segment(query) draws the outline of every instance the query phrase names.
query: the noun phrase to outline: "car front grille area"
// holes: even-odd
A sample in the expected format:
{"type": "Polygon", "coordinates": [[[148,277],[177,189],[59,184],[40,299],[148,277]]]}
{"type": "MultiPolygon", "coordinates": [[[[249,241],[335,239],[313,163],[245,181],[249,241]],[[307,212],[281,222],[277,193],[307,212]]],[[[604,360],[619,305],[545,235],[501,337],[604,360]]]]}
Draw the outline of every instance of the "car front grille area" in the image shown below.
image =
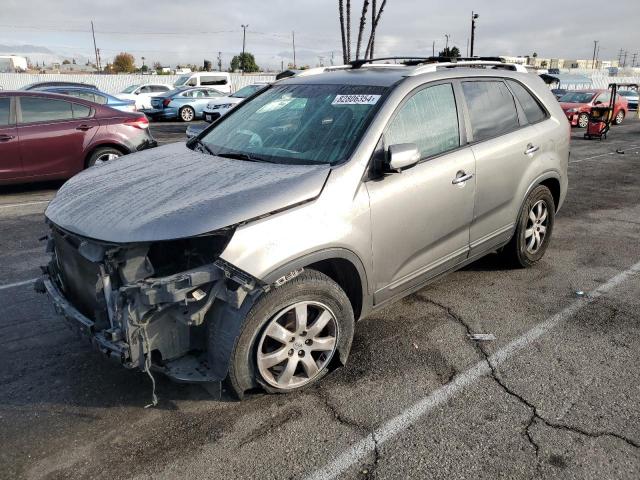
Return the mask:
{"type": "Polygon", "coordinates": [[[49,267],[49,273],[70,303],[81,313],[96,323],[97,329],[109,328],[109,321],[107,308],[103,290],[100,267],[100,263],[91,261],[81,254],[78,250],[85,240],[75,237],[54,229],[52,235],[54,248],[53,257],[49,267]]]}

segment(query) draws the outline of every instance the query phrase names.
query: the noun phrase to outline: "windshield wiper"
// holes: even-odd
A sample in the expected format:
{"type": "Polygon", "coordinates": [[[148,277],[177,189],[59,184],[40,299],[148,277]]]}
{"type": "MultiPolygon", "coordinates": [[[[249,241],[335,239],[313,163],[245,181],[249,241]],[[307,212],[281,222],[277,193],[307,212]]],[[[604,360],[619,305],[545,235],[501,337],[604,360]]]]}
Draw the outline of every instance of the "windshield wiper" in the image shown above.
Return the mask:
{"type": "Polygon", "coordinates": [[[260,157],[256,157],[245,153],[235,153],[228,152],[224,153],[218,153],[217,156],[226,158],[242,160],[254,162],[275,163],[275,162],[260,157]]]}
{"type": "Polygon", "coordinates": [[[194,138],[192,141],[192,142],[200,147],[207,153],[211,155],[214,155],[213,151],[203,142],[199,138],[195,137],[194,138]]]}

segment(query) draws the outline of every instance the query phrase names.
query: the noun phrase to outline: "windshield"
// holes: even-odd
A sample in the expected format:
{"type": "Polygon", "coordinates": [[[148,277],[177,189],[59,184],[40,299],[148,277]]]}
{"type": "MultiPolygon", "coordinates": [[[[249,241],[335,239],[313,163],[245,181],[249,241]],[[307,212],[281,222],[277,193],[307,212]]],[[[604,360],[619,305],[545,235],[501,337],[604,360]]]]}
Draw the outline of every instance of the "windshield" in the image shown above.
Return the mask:
{"type": "Polygon", "coordinates": [[[293,164],[335,164],[345,161],[355,147],[381,101],[382,96],[388,89],[384,87],[345,85],[282,85],[271,88],[252,100],[243,103],[204,137],[201,142],[215,155],[233,155],[259,161],[293,164]]]}
{"type": "Polygon", "coordinates": [[[568,92],[559,99],[560,102],[573,103],[589,103],[593,99],[596,94],[595,92],[568,92]]]}
{"type": "Polygon", "coordinates": [[[175,82],[174,85],[176,86],[180,86],[186,84],[191,77],[193,75],[189,74],[187,75],[183,75],[178,78],[175,82]]]}
{"type": "Polygon", "coordinates": [[[238,98],[245,98],[250,96],[257,91],[266,87],[266,85],[250,85],[242,88],[230,96],[238,98]]]}
{"type": "Polygon", "coordinates": [[[139,87],[139,86],[137,83],[136,85],[132,85],[124,89],[121,93],[123,93],[127,94],[131,93],[139,87]]]}
{"type": "Polygon", "coordinates": [[[623,96],[626,97],[637,97],[639,92],[635,91],[625,90],[627,91],[618,91],[618,94],[623,96]]]}

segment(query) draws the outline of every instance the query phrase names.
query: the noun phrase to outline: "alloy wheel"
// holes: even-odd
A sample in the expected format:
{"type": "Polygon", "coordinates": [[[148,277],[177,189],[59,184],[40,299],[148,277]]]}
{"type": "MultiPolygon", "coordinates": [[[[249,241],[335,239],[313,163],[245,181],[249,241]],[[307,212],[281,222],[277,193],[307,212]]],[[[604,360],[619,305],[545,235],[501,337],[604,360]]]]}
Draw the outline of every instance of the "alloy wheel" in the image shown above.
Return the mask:
{"type": "Polygon", "coordinates": [[[578,119],[578,124],[580,128],[586,128],[588,125],[588,116],[585,114],[581,114],[578,119]]]}
{"type": "Polygon", "coordinates": [[[624,118],[624,113],[625,112],[621,111],[616,115],[615,122],[616,124],[620,124],[623,122],[624,118]]]}
{"type": "Polygon", "coordinates": [[[194,111],[190,108],[184,108],[181,112],[181,117],[183,121],[188,122],[194,119],[194,111]]]}
{"type": "Polygon", "coordinates": [[[530,208],[527,220],[527,226],[525,230],[525,239],[526,249],[530,254],[534,254],[539,250],[543,243],[546,235],[548,224],[548,208],[547,203],[543,200],[539,200],[530,208]]]}
{"type": "Polygon", "coordinates": [[[104,153],[96,158],[95,165],[103,164],[104,163],[108,161],[113,160],[120,157],[120,155],[113,153],[104,153]]]}
{"type": "Polygon", "coordinates": [[[278,389],[287,390],[300,387],[313,381],[329,363],[336,350],[338,335],[338,325],[335,316],[327,306],[319,302],[303,301],[286,307],[268,322],[259,342],[257,352],[257,367],[265,382],[278,389]]]}

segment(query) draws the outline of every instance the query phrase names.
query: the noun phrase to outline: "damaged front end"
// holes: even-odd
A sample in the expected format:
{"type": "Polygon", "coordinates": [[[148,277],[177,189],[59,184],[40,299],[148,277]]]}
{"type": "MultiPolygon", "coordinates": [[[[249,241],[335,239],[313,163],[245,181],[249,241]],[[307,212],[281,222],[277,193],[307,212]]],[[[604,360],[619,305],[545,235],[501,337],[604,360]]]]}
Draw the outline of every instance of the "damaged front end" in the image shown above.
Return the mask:
{"type": "MultiPolygon", "coordinates": [[[[222,380],[226,375],[225,356],[213,355],[219,365],[211,365],[209,352],[213,347],[208,334],[216,308],[238,310],[247,297],[259,294],[264,286],[256,279],[230,265],[218,257],[233,236],[233,228],[223,229],[206,235],[176,240],[127,244],[117,244],[91,240],[63,230],[51,223],[51,233],[48,238],[47,250],[52,256],[36,289],[49,295],[57,312],[62,315],[73,328],[88,336],[100,351],[129,368],[159,371],[178,381],[191,382],[209,382],[222,380]]],[[[221,350],[228,351],[235,336],[231,331],[222,339],[221,350]]]]}

